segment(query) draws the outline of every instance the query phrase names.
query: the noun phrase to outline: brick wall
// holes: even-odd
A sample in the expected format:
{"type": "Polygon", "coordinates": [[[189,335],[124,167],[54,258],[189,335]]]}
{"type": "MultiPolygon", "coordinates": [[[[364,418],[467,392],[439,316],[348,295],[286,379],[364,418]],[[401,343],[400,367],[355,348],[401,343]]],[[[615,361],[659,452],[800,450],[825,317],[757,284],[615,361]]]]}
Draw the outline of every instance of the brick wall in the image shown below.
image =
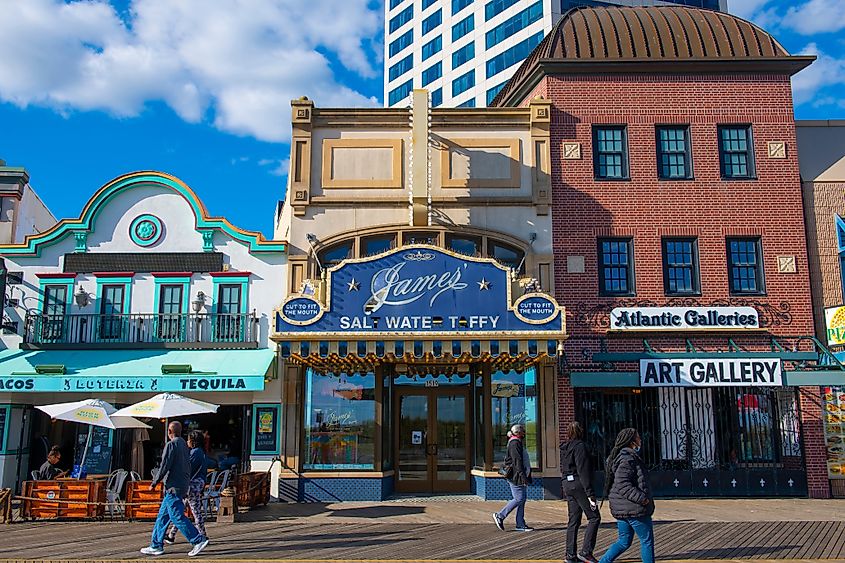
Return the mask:
{"type": "MultiPolygon", "coordinates": [[[[567,327],[572,337],[566,344],[568,358],[582,359],[584,347],[596,345],[593,337],[605,333],[588,311],[612,306],[614,299],[598,296],[597,238],[604,236],[633,236],[637,299],[663,304],[671,298],[664,295],[661,238],[667,236],[694,236],[698,238],[701,296],[698,300],[703,304],[730,298],[725,237],[751,235],[762,239],[766,295],[751,298],[788,314],[770,329],[774,335],[813,334],[813,319],[790,81],[785,75],[617,75],[547,76],[535,90],[552,101],[551,143],[556,297],[567,309],[567,327]],[[592,124],[627,124],[630,181],[595,181],[592,152],[592,124]],[[725,181],[720,178],[717,124],[752,124],[757,180],[725,181]],[[689,124],[694,180],[658,180],[655,147],[656,124],[689,124]],[[768,141],[786,141],[787,159],[768,158],[768,141]],[[580,160],[563,160],[562,142],[580,142],[580,160]],[[797,273],[778,273],[777,256],[795,256],[797,273]],[[585,273],[567,273],[567,256],[584,256],[585,273]]],[[[809,485],[814,496],[827,496],[827,486],[817,388],[807,388],[801,393],[809,485]]],[[[574,417],[574,406],[568,380],[560,380],[560,410],[561,430],[574,417]]],[[[613,337],[621,347],[642,348],[642,334],[624,341],[625,337],[613,337]]],[[[744,339],[740,334],[733,340],[752,349],[766,344],[764,339],[744,339]]],[[[683,335],[674,339],[683,350],[683,335]]]]}

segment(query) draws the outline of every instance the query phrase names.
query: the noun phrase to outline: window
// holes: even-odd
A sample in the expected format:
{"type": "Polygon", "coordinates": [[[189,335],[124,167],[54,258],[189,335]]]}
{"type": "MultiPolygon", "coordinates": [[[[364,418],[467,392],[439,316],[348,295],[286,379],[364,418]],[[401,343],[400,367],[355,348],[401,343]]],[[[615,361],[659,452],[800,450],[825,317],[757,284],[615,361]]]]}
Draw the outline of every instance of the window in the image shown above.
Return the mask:
{"type": "Polygon", "coordinates": [[[424,61],[442,50],[442,36],[438,36],[424,45],[423,44],[422,51],[422,61],[424,61]]]}
{"type": "Polygon", "coordinates": [[[532,467],[538,467],[538,423],[536,369],[532,367],[521,372],[515,371],[496,371],[491,374],[491,407],[493,443],[493,462],[498,465],[505,457],[509,438],[507,434],[513,424],[522,424],[526,429],[525,446],[528,452],[532,467]]]}
{"type": "Polygon", "coordinates": [[[514,269],[518,269],[519,273],[524,273],[525,269],[524,259],[524,254],[521,250],[505,244],[491,241],[488,241],[488,255],[504,265],[514,269]]]}
{"type": "Polygon", "coordinates": [[[684,239],[663,239],[663,256],[664,290],[667,295],[694,295],[700,292],[699,281],[697,240],[692,238],[684,239]]]}
{"type": "Polygon", "coordinates": [[[389,49],[389,53],[390,57],[393,57],[413,43],[413,29],[411,29],[390,43],[389,49]]]}
{"type": "Polygon", "coordinates": [[[599,291],[601,295],[634,295],[633,257],[632,252],[632,239],[599,239],[598,244],[598,259],[599,291]]]}
{"type": "Polygon", "coordinates": [[[656,131],[657,165],[658,177],[662,179],[687,179],[692,178],[690,151],[689,128],[685,126],[657,126],[656,131]]]}
{"type": "Polygon", "coordinates": [[[730,282],[730,290],[732,294],[764,294],[764,288],[762,256],[761,242],[759,238],[728,238],[727,242],[729,278],[730,282]]]}
{"type": "Polygon", "coordinates": [[[486,94],[487,100],[487,105],[489,106],[498,94],[504,87],[508,83],[506,81],[492,88],[488,89],[486,94]]]}
{"type": "Polygon", "coordinates": [[[413,3],[405,9],[394,17],[390,19],[389,24],[389,31],[391,34],[407,23],[413,18],[413,3]]]}
{"type": "Polygon", "coordinates": [[[430,16],[423,20],[422,25],[422,35],[425,35],[431,31],[437,28],[442,22],[442,11],[443,10],[439,9],[430,16]]]}
{"type": "Polygon", "coordinates": [[[180,284],[164,284],[159,287],[158,328],[158,337],[163,340],[178,340],[182,334],[183,319],[182,315],[183,311],[183,286],[180,284]]]}
{"type": "Polygon", "coordinates": [[[726,179],[746,179],[753,178],[755,173],[750,126],[731,126],[718,126],[720,160],[722,177],[726,179]]]}
{"type": "Polygon", "coordinates": [[[474,30],[474,16],[470,15],[464,19],[456,24],[452,28],[452,42],[456,41],[467,34],[474,30]]]}
{"type": "Polygon", "coordinates": [[[594,126],[593,131],[594,157],[594,167],[596,179],[627,179],[628,175],[627,148],[627,138],[625,126],[594,126]]]}
{"type": "Polygon", "coordinates": [[[485,5],[485,21],[488,21],[503,11],[519,2],[521,0],[492,0],[485,5]]]}
{"type": "Polygon", "coordinates": [[[124,323],[123,317],[125,300],[125,294],[126,285],[103,285],[100,289],[100,337],[104,339],[117,339],[121,336],[124,323]]]}
{"type": "Polygon", "coordinates": [[[382,253],[395,248],[395,244],[396,236],[391,234],[392,235],[384,235],[374,236],[363,239],[361,244],[362,250],[362,256],[369,256],[382,253]]]}
{"type": "Polygon", "coordinates": [[[533,23],[540,20],[543,14],[542,2],[539,1],[523,10],[487,32],[485,37],[486,43],[486,48],[489,49],[533,23]]]}
{"type": "Polygon", "coordinates": [[[475,86],[475,71],[472,70],[456,79],[452,83],[452,98],[462,93],[475,86]]]}
{"type": "Polygon", "coordinates": [[[352,253],[353,245],[352,241],[347,241],[328,248],[319,255],[319,260],[324,269],[338,264],[344,260],[352,257],[352,253]]]}
{"type": "Polygon", "coordinates": [[[388,97],[389,101],[389,105],[394,105],[408,97],[412,89],[412,80],[410,80],[405,83],[391,91],[389,93],[388,97]]]}
{"type": "Polygon", "coordinates": [[[305,458],[304,468],[310,470],[364,469],[373,469],[375,455],[375,395],[376,379],[374,373],[318,373],[308,367],[305,376],[306,381],[305,406],[305,458]]]}
{"type": "Polygon", "coordinates": [[[540,31],[487,61],[487,79],[516,64],[521,63],[542,40],[544,36],[544,32],[540,31]]]}
{"type": "Polygon", "coordinates": [[[447,247],[455,252],[469,256],[481,256],[481,241],[478,237],[473,237],[453,235],[447,235],[446,240],[447,247]]]}
{"type": "Polygon", "coordinates": [[[391,10],[395,8],[403,2],[405,0],[390,0],[390,8],[391,10]]]}
{"type": "Polygon", "coordinates": [[[474,108],[476,107],[476,103],[475,98],[470,98],[470,99],[462,103],[455,107],[462,108],[474,108]]]}
{"type": "Polygon", "coordinates": [[[393,81],[412,69],[413,65],[413,55],[409,55],[393,65],[389,69],[389,81],[393,81]]]}
{"type": "Polygon", "coordinates": [[[426,86],[430,83],[442,76],[442,62],[438,62],[433,65],[422,72],[421,81],[422,87],[426,86]]]}
{"type": "Polygon", "coordinates": [[[240,284],[219,284],[216,307],[215,336],[214,340],[217,342],[235,342],[240,341],[243,327],[242,324],[245,320],[241,315],[242,309],[242,297],[241,293],[242,287],[240,284]]]}
{"type": "Polygon", "coordinates": [[[48,342],[62,339],[64,332],[65,318],[69,288],[73,286],[61,285],[47,285],[44,287],[43,316],[41,330],[41,337],[44,342],[48,342]]]}
{"type": "Polygon", "coordinates": [[[437,2],[437,0],[422,0],[422,4],[421,4],[423,12],[426,9],[437,2]]]}
{"type": "Polygon", "coordinates": [[[456,14],[471,4],[472,4],[473,0],[452,0],[452,15],[456,14]]]}
{"type": "Polygon", "coordinates": [[[471,42],[452,53],[452,69],[458,68],[460,66],[473,59],[475,55],[475,46],[474,42],[471,42]]]}
{"type": "Polygon", "coordinates": [[[403,234],[403,245],[418,244],[438,245],[438,234],[430,232],[408,232],[403,234]]]}
{"type": "Polygon", "coordinates": [[[432,91],[431,96],[431,103],[432,107],[437,107],[442,105],[443,101],[442,88],[437,88],[436,90],[432,91]]]}

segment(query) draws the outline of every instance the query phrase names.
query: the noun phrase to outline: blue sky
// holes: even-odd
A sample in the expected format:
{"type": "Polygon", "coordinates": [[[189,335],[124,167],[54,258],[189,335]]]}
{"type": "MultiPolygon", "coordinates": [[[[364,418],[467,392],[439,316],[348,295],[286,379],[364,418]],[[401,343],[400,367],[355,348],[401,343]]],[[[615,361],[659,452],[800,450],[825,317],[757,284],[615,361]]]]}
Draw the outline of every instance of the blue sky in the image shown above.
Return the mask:
{"type": "MultiPolygon", "coordinates": [[[[10,166],[26,166],[36,190],[58,218],[75,216],[93,192],[115,176],[144,168],[174,173],[199,193],[212,214],[224,215],[238,226],[271,234],[274,206],[284,195],[290,132],[289,100],[306,94],[322,107],[381,105],[382,93],[383,3],[379,0],[0,0],[0,156],[10,166]]],[[[729,0],[729,11],[756,22],[770,32],[793,54],[817,54],[820,60],[795,78],[794,89],[798,119],[845,119],[845,0],[729,0]]]]}

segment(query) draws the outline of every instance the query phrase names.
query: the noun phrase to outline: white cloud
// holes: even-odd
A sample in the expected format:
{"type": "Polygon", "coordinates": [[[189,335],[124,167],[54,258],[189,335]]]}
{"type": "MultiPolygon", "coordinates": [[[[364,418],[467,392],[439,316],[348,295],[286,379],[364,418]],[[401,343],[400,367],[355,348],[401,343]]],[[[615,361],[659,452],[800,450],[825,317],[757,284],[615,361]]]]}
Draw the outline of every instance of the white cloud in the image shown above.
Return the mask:
{"type": "Polygon", "coordinates": [[[268,171],[273,176],[285,177],[289,174],[290,163],[290,159],[263,159],[259,161],[259,166],[271,167],[268,171]]]}
{"type": "Polygon", "coordinates": [[[835,32],[845,29],[845,0],[811,0],[810,1],[788,9],[782,21],[783,25],[805,35],[828,32],[835,32]]]}
{"type": "Polygon", "coordinates": [[[797,105],[812,101],[825,88],[833,86],[845,86],[845,59],[838,59],[820,50],[816,43],[810,43],[798,52],[805,54],[812,54],[817,56],[817,60],[807,68],[795,75],[792,80],[792,86],[795,105],[797,105]]]}
{"type": "Polygon", "coordinates": [[[729,0],[728,9],[730,13],[745,19],[753,19],[755,15],[767,5],[770,0],[729,0]]]}
{"type": "Polygon", "coordinates": [[[68,3],[57,0],[0,0],[0,99],[24,107],[31,104],[52,107],[59,111],[104,110],[118,116],[137,116],[149,101],[163,101],[186,121],[195,122],[211,117],[215,126],[224,131],[270,141],[286,141],[289,136],[290,100],[306,94],[322,106],[375,106],[378,101],[340,84],[325,53],[331,53],[347,70],[369,79],[378,75],[379,48],[383,26],[379,7],[371,8],[367,0],[133,0],[123,21],[106,0],[75,1],[68,3]]]}

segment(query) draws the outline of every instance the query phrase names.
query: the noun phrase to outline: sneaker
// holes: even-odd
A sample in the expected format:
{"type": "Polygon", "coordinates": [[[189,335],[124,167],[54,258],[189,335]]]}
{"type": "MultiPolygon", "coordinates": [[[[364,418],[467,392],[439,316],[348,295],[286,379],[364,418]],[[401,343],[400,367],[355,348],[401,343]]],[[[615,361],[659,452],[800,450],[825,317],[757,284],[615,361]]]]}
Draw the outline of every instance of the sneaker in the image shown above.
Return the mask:
{"type": "Polygon", "coordinates": [[[591,554],[578,554],[577,556],[578,560],[584,563],[599,563],[598,559],[593,556],[595,555],[591,554]]]}
{"type": "Polygon", "coordinates": [[[192,557],[199,555],[207,546],[210,540],[206,539],[199,543],[194,545],[192,550],[187,555],[192,557]]]}
{"type": "Polygon", "coordinates": [[[502,518],[500,517],[498,513],[493,513],[493,517],[495,524],[499,530],[503,531],[505,530],[504,526],[504,522],[502,518]]]}
{"type": "Polygon", "coordinates": [[[529,526],[522,526],[524,527],[519,527],[515,528],[515,531],[522,532],[531,532],[535,529],[529,526]]]}
{"type": "Polygon", "coordinates": [[[175,537],[171,538],[172,537],[165,537],[163,540],[164,544],[169,545],[173,545],[175,542],[175,537]]]}
{"type": "Polygon", "coordinates": [[[157,548],[150,546],[141,549],[140,552],[145,555],[154,556],[159,556],[164,554],[164,548],[157,548]]]}

